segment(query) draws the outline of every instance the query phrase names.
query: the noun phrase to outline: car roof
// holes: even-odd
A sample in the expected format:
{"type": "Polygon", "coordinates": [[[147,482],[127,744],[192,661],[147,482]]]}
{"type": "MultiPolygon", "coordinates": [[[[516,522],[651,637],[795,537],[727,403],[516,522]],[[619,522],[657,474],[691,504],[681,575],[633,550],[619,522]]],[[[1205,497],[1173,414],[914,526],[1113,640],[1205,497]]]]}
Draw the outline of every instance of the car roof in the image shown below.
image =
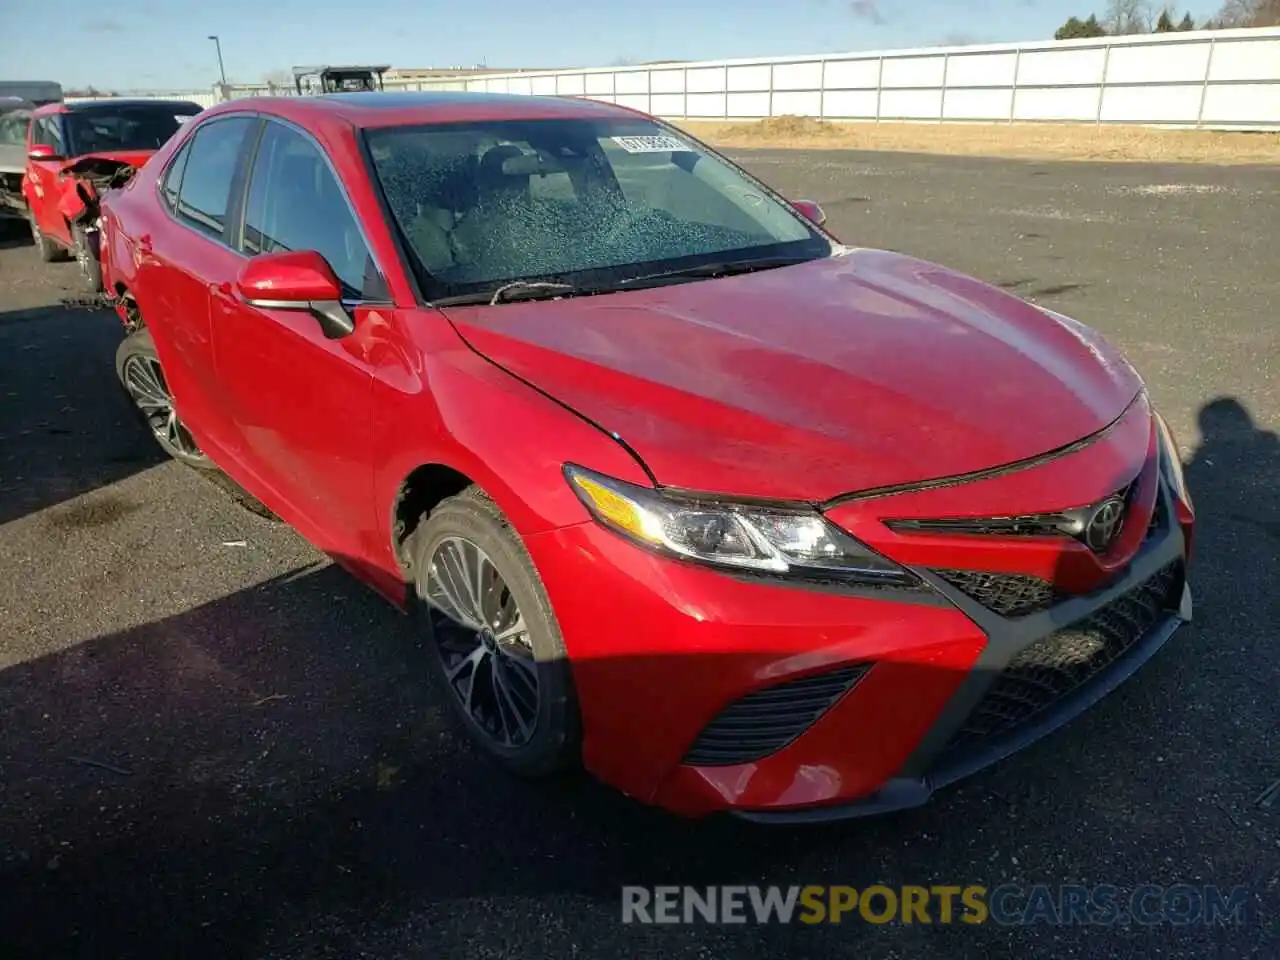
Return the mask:
{"type": "Polygon", "coordinates": [[[175,110],[200,112],[203,108],[193,101],[176,99],[166,100],[139,98],[110,98],[101,100],[68,102],[63,102],[47,105],[38,109],[37,114],[44,115],[58,113],[109,113],[122,108],[130,108],[153,106],[159,109],[171,111],[175,110]]]}
{"type": "Polygon", "coordinates": [[[331,119],[343,120],[356,127],[380,127],[474,120],[627,117],[645,116],[637,111],[602,102],[569,97],[500,94],[460,91],[398,91],[341,93],[312,96],[255,97],[229,101],[206,110],[206,114],[246,111],[268,113],[303,124],[331,119]]]}

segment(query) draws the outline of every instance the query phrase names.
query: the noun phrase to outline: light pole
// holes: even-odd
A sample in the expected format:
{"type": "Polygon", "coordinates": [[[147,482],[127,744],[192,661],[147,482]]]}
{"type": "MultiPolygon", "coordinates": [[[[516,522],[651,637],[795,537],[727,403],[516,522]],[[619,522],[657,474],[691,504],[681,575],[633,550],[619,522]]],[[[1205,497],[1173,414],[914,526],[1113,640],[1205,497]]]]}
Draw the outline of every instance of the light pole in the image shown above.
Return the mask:
{"type": "Polygon", "coordinates": [[[219,37],[216,35],[210,35],[206,37],[215,43],[220,71],[221,83],[224,89],[227,83],[221,50],[219,37]]]}

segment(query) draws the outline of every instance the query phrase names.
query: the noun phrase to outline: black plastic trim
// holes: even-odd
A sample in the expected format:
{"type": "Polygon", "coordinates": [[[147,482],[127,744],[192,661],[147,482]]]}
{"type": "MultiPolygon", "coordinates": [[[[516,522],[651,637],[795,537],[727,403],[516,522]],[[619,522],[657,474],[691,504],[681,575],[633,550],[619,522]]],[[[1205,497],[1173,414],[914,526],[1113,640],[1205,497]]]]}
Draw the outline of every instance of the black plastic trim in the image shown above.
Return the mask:
{"type": "Polygon", "coordinates": [[[1191,615],[1191,592],[1185,580],[1179,610],[1168,614],[1108,666],[1065,697],[1042,709],[1026,722],[949,756],[945,749],[1016,653],[1048,634],[1086,618],[1161,571],[1168,564],[1186,560],[1186,544],[1180,528],[1172,519],[1175,515],[1165,480],[1159,486],[1160,522],[1157,534],[1149,537],[1121,576],[1093,594],[1073,598],[1042,612],[1015,619],[1001,618],[926,570],[917,571],[985,631],[990,641],[968,676],[895,777],[874,794],[850,803],[788,810],[732,810],[734,816],[742,819],[780,825],[828,822],[911,808],[924,804],[935,791],[997,763],[1070,722],[1123,683],[1155,655],[1191,615]]]}
{"type": "Polygon", "coordinates": [[[931,775],[921,778],[895,777],[873,795],[853,803],[793,810],[743,810],[732,812],[741,819],[780,825],[829,822],[912,808],[925,804],[937,789],[947,786],[999,762],[1067,724],[1110,693],[1141,668],[1172,636],[1185,621],[1180,616],[1170,615],[1133,646],[1126,655],[1063,701],[1039,714],[1037,720],[987,741],[981,749],[967,752],[953,763],[939,767],[931,775]]]}
{"type": "Polygon", "coordinates": [[[705,725],[687,751],[681,763],[701,767],[734,766],[755,762],[777,753],[796,741],[857,686],[872,667],[871,663],[843,664],[833,669],[788,680],[757,689],[727,704],[705,725]]]}
{"type": "MultiPolygon", "coordinates": [[[[1108,605],[1140,583],[1152,577],[1170,563],[1185,557],[1186,551],[1180,528],[1165,521],[1159,535],[1147,539],[1122,574],[1102,588],[1090,594],[1071,597],[1045,610],[1014,619],[1001,617],[926,569],[916,571],[981,628],[988,638],[988,643],[965,681],[904,766],[901,774],[915,779],[925,775],[1013,656],[1029,644],[1057,630],[1075,623],[1108,605]]],[[[1160,499],[1167,501],[1168,494],[1162,482],[1158,492],[1160,499]]],[[[1173,517],[1173,509],[1166,504],[1162,517],[1173,517]]]]}

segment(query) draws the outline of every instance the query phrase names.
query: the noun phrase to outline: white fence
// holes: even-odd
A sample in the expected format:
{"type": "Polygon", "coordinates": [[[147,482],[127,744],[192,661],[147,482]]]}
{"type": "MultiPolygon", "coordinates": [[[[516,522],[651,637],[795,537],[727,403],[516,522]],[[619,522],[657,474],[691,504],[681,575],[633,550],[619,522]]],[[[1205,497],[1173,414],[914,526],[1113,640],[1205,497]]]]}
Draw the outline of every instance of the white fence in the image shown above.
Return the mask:
{"type": "MultiPolygon", "coordinates": [[[[1028,43],[558,71],[387,82],[387,89],[453,89],[535,95],[581,96],[613,102],[670,119],[748,120],[789,114],[844,121],[985,122],[1085,122],[1280,130],[1280,28],[1192,32],[1028,43]]],[[[293,91],[259,86],[229,88],[229,98],[293,91]]]]}

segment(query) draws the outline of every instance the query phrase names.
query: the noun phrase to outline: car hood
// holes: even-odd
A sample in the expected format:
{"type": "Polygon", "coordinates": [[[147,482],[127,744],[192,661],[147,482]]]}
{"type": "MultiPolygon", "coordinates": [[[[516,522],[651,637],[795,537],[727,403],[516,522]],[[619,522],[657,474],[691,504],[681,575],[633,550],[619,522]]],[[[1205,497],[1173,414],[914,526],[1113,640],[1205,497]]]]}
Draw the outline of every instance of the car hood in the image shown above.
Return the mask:
{"type": "Polygon", "coordinates": [[[135,167],[141,167],[156,152],[152,150],[129,150],[125,151],[105,151],[81,155],[67,161],[59,170],[64,174],[74,174],[100,170],[106,165],[125,165],[135,167]]]}
{"type": "Polygon", "coordinates": [[[1099,430],[1118,417],[1142,387],[1136,373],[1096,332],[978,281],[914,258],[880,251],[852,250],[830,258],[751,274],[592,297],[446,309],[460,334],[480,353],[628,442],[662,485],[743,496],[823,501],[847,492],[961,475],[1045,454],[1099,430]]]}

